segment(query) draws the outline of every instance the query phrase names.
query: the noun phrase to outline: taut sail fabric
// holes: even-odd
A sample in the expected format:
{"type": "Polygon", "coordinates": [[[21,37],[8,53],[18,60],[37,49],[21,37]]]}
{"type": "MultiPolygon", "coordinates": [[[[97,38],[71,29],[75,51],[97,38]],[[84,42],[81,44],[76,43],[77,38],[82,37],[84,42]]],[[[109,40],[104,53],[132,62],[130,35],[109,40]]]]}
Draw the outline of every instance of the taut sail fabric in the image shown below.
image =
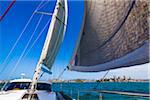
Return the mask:
{"type": "Polygon", "coordinates": [[[82,34],[80,38],[81,38],[75,49],[73,56],[70,62],[69,68],[74,71],[89,72],[96,72],[125,67],[147,63],[149,62],[149,31],[148,18],[149,16],[148,11],[149,1],[145,0],[89,0],[85,1],[85,6],[86,10],[84,27],[81,33],[79,34],[82,34]]]}
{"type": "Polygon", "coordinates": [[[41,57],[42,59],[42,64],[44,64],[48,69],[52,69],[51,68],[53,64],[57,54],[60,46],[62,42],[66,29],[68,15],[68,11],[67,0],[58,0],[58,1],[55,8],[52,18],[51,23],[49,27],[48,33],[46,39],[43,50],[42,51],[41,57]]]}

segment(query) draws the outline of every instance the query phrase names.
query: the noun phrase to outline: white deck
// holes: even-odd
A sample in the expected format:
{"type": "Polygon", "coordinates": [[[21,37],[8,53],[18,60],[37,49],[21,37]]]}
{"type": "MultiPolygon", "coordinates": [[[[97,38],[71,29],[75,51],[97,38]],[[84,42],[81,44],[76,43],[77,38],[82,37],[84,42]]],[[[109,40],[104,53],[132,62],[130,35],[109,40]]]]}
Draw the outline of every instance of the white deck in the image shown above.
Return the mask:
{"type": "MultiPolygon", "coordinates": [[[[1,92],[0,93],[0,100],[21,100],[19,99],[23,97],[26,92],[27,94],[27,90],[9,90],[11,91],[3,92],[5,91],[1,92]]],[[[41,91],[37,91],[34,93],[37,93],[39,100],[57,100],[57,98],[55,92],[51,92],[41,91]]]]}
{"type": "MultiPolygon", "coordinates": [[[[0,100],[21,100],[22,97],[27,93],[28,93],[28,90],[9,90],[7,91],[1,91],[0,94],[0,100]]],[[[36,93],[39,99],[40,100],[57,100],[57,97],[55,92],[49,92],[45,90],[36,90],[35,93],[35,95],[36,93]]],[[[15,82],[32,82],[32,80],[30,79],[14,79],[16,80],[11,80],[10,83],[15,82]]],[[[50,82],[40,81],[37,83],[43,83],[52,84],[50,82]]]]}

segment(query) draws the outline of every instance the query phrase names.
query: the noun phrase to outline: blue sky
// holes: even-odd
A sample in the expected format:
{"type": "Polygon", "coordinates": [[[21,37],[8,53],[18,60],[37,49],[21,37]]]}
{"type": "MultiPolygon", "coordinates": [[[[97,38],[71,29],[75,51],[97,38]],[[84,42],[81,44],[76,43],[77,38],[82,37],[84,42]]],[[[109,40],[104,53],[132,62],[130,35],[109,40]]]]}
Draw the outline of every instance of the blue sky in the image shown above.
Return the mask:
{"type": "MultiPolygon", "coordinates": [[[[31,15],[35,9],[40,3],[42,1],[17,1],[5,17],[0,23],[0,79],[16,78],[20,76],[21,73],[25,73],[27,77],[31,78],[42,49],[47,32],[48,28],[49,27],[47,27],[33,47],[25,57],[23,54],[23,60],[22,58],[15,68],[17,69],[12,72],[12,71],[22,53],[38,22],[41,16],[42,15],[36,14],[34,15],[32,20],[20,39],[14,50],[5,63],[4,62],[5,59],[15,42],[18,37],[21,33],[24,27],[31,15]],[[11,75],[9,74],[12,73],[11,75]]],[[[64,41],[60,49],[59,53],[53,66],[52,69],[53,74],[51,75],[44,74],[43,79],[56,78],[67,65],[72,53],[75,43],[77,40],[78,34],[80,30],[82,18],[83,18],[84,5],[84,1],[69,1],[68,3],[69,7],[69,11],[68,24],[64,41]]],[[[117,76],[124,76],[122,75],[130,76],[134,78],[143,78],[147,79],[148,78],[150,79],[148,76],[148,64],[144,64],[146,65],[137,66],[129,68],[125,68],[113,70],[108,74],[108,77],[117,76]]],[[[97,79],[102,77],[106,72],[92,73],[85,73],[66,71],[62,77],[64,79],[82,78],[93,79],[97,79]]],[[[28,51],[32,44],[35,40],[44,26],[51,18],[51,16],[48,16],[44,15],[40,24],[40,25],[36,31],[25,53],[28,51]]],[[[55,1],[53,1],[46,3],[46,4],[43,8],[39,9],[40,11],[51,12],[53,11],[55,3],[55,1]]],[[[5,2],[0,1],[0,16],[9,4],[11,2],[9,1],[5,2]]]]}

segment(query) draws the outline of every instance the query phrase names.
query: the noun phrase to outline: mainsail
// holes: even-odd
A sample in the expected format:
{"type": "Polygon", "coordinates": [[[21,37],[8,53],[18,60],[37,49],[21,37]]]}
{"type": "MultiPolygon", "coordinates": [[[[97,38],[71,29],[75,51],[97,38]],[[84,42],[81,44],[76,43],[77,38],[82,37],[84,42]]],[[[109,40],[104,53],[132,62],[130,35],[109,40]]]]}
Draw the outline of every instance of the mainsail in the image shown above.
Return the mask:
{"type": "MultiPolygon", "coordinates": [[[[51,21],[47,35],[44,46],[42,50],[42,52],[39,60],[36,67],[32,82],[31,87],[30,93],[32,94],[36,88],[37,80],[39,79],[41,70],[46,71],[46,72],[48,71],[43,68],[42,69],[42,65],[46,65],[44,66],[46,67],[50,70],[53,64],[55,59],[58,52],[58,50],[62,42],[66,29],[68,15],[68,11],[67,0],[57,0],[56,6],[55,7],[53,15],[52,13],[52,17],[51,21]]],[[[31,96],[31,94],[28,99],[30,100],[31,96]]]]}
{"type": "Polygon", "coordinates": [[[85,9],[86,7],[85,18],[84,27],[81,33],[79,34],[81,35],[80,40],[77,44],[70,62],[69,68],[74,71],[89,72],[96,72],[125,67],[147,63],[149,62],[149,28],[148,21],[149,13],[148,15],[149,9],[149,2],[146,0],[89,0],[85,1],[85,9]]]}
{"type": "Polygon", "coordinates": [[[67,3],[63,1],[66,1],[64,0],[59,0],[61,1],[56,3],[58,3],[55,9],[54,13],[52,17],[52,19],[48,32],[46,40],[44,45],[43,50],[41,55],[42,63],[43,64],[49,69],[51,69],[52,66],[56,57],[57,53],[61,43],[62,43],[63,38],[66,30],[67,21],[68,13],[67,3]]]}

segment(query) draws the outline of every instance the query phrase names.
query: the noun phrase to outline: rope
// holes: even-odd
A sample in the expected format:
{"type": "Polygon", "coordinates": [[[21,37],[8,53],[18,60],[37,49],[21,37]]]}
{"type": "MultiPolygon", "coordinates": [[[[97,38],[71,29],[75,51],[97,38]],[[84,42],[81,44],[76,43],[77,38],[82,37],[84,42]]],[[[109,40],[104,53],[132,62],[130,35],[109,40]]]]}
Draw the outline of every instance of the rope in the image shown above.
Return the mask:
{"type": "Polygon", "coordinates": [[[13,5],[16,1],[17,0],[13,0],[11,3],[2,15],[1,17],[0,15],[0,21],[2,21],[2,20],[8,12],[13,5]]]}
{"type": "MultiPolygon", "coordinates": [[[[23,29],[21,33],[12,47],[8,54],[4,60],[4,63],[3,61],[2,66],[4,66],[4,64],[5,64],[11,54],[15,48],[17,44],[22,36],[26,29],[33,17],[38,8],[40,7],[43,1],[41,1],[41,2],[34,11],[30,17],[28,21],[23,29]]],[[[0,73],[7,68],[5,67],[3,67],[3,68],[0,73]]]]}
{"type": "MultiPolygon", "coordinates": [[[[106,76],[109,72],[111,70],[108,70],[104,75],[102,78],[102,80],[104,80],[106,76]]],[[[99,86],[100,82],[98,82],[98,84],[92,89],[95,89],[99,86]]]]}

